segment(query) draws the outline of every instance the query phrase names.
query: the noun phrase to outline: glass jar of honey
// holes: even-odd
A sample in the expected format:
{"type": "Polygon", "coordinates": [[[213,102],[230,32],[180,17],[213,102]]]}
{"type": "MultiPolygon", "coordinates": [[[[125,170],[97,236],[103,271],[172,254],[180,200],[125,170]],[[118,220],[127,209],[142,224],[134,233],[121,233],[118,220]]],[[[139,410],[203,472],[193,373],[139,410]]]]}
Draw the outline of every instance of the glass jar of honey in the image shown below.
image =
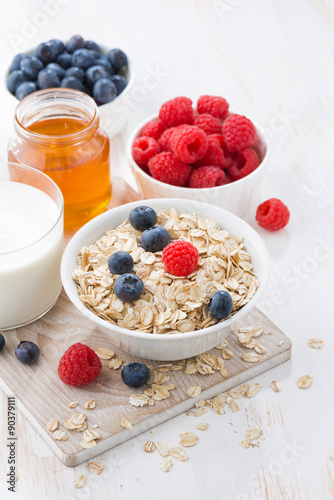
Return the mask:
{"type": "Polygon", "coordinates": [[[12,162],[21,163],[42,171],[54,180],[61,190],[64,198],[65,208],[64,214],[66,227],[81,225],[104,211],[111,198],[110,169],[109,155],[110,151],[109,139],[105,132],[100,128],[98,110],[94,100],[86,94],[75,90],[63,88],[55,88],[38,91],[29,95],[21,101],[17,107],[14,122],[15,133],[10,139],[8,149],[8,160],[12,162]]]}

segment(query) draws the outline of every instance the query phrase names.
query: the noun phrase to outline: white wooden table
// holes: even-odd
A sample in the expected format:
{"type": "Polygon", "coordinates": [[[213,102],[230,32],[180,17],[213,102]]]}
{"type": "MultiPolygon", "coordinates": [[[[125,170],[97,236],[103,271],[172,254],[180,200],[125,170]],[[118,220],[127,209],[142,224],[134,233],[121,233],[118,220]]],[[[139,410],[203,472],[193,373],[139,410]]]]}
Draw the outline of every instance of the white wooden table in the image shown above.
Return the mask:
{"type": "MultiPolygon", "coordinates": [[[[54,456],[31,426],[18,414],[18,481],[15,495],[6,491],[7,451],[5,438],[7,421],[7,399],[1,396],[0,499],[14,498],[22,500],[145,499],[223,498],[229,500],[287,499],[320,500],[334,498],[334,461],[333,332],[334,220],[333,129],[334,93],[334,4],[329,0],[251,0],[194,0],[124,1],[50,0],[48,14],[40,15],[46,2],[14,0],[6,3],[6,9],[0,19],[2,37],[0,47],[1,67],[4,73],[12,56],[54,36],[65,39],[75,32],[104,44],[123,48],[131,57],[136,75],[136,89],[130,102],[131,112],[128,126],[112,145],[113,170],[129,180],[131,176],[124,153],[124,146],[131,131],[138,122],[156,111],[163,101],[178,95],[185,95],[195,98],[204,93],[222,95],[228,99],[233,110],[249,115],[266,128],[272,143],[271,165],[259,202],[274,196],[286,202],[291,212],[291,221],[286,229],[274,235],[258,229],[254,219],[254,207],[250,207],[248,220],[263,236],[271,255],[272,269],[270,285],[259,306],[293,341],[292,361],[256,379],[264,388],[250,401],[241,400],[242,411],[221,416],[207,412],[205,419],[211,426],[201,434],[198,445],[188,450],[190,459],[185,463],[175,461],[172,471],[164,475],[159,469],[160,456],[144,454],[141,446],[149,439],[175,444],[179,433],[194,427],[193,417],[183,415],[101,456],[106,469],[101,476],[90,475],[86,486],[79,491],[73,487],[73,478],[82,473],[88,475],[85,465],[72,469],[64,467],[54,456]],[[248,427],[262,427],[263,435],[259,447],[244,449],[238,445],[248,427]],[[313,387],[304,391],[297,389],[296,378],[307,373],[314,378],[313,387]],[[307,348],[308,338],[317,336],[325,340],[325,346],[321,351],[307,348]],[[282,391],[276,395],[268,386],[273,379],[282,383],[282,391]],[[154,75],[147,86],[147,74],[154,75]]],[[[0,154],[4,158],[14,110],[3,85],[0,94],[0,154]]]]}

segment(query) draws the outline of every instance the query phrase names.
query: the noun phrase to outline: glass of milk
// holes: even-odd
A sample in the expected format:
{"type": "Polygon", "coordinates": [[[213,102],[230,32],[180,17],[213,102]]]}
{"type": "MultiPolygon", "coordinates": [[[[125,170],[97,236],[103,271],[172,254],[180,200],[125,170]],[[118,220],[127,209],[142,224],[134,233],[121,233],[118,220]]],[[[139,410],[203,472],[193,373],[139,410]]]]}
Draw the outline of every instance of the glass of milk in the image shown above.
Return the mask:
{"type": "Polygon", "coordinates": [[[4,330],[19,327],[36,320],[48,311],[56,302],[61,290],[60,265],[63,247],[63,198],[60,189],[49,177],[39,171],[27,166],[13,163],[0,163],[0,330],[4,330]]]}

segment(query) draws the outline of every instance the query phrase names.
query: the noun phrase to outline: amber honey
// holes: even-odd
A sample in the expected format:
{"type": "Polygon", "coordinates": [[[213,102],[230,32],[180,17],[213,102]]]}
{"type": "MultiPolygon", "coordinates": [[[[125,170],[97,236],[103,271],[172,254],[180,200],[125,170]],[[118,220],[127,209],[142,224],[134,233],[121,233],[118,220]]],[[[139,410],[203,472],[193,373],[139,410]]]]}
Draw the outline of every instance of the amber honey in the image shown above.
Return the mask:
{"type": "MultiPolygon", "coordinates": [[[[90,115],[81,111],[74,113],[72,108],[71,112],[65,111],[57,117],[57,113],[48,111],[48,116],[42,113],[41,119],[36,118],[26,123],[20,123],[20,128],[15,122],[16,136],[11,139],[8,151],[8,161],[19,162],[35,168],[43,172],[53,179],[61,189],[64,198],[65,208],[65,223],[67,227],[84,223],[102,212],[106,207],[111,197],[109,150],[109,139],[99,126],[99,122],[97,114],[90,115]]],[[[56,91],[82,93],[66,89],[50,89],[56,91]]],[[[84,95],[93,102],[93,109],[96,105],[89,97],[84,95]]]]}

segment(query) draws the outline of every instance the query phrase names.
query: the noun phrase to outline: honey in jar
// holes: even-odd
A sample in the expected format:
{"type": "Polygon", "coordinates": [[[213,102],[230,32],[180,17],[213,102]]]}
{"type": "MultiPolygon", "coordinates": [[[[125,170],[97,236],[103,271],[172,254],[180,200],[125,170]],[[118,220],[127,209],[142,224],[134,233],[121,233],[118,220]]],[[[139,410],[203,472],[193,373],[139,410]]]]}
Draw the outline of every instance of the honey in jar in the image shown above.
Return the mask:
{"type": "Polygon", "coordinates": [[[8,154],[8,160],[21,163],[35,168],[43,172],[53,179],[60,188],[63,194],[65,206],[65,226],[69,227],[82,224],[104,211],[111,198],[109,149],[109,139],[99,125],[99,118],[96,104],[89,96],[79,91],[63,88],[40,90],[30,95],[20,102],[16,110],[14,123],[15,133],[9,141],[8,154]]]}

